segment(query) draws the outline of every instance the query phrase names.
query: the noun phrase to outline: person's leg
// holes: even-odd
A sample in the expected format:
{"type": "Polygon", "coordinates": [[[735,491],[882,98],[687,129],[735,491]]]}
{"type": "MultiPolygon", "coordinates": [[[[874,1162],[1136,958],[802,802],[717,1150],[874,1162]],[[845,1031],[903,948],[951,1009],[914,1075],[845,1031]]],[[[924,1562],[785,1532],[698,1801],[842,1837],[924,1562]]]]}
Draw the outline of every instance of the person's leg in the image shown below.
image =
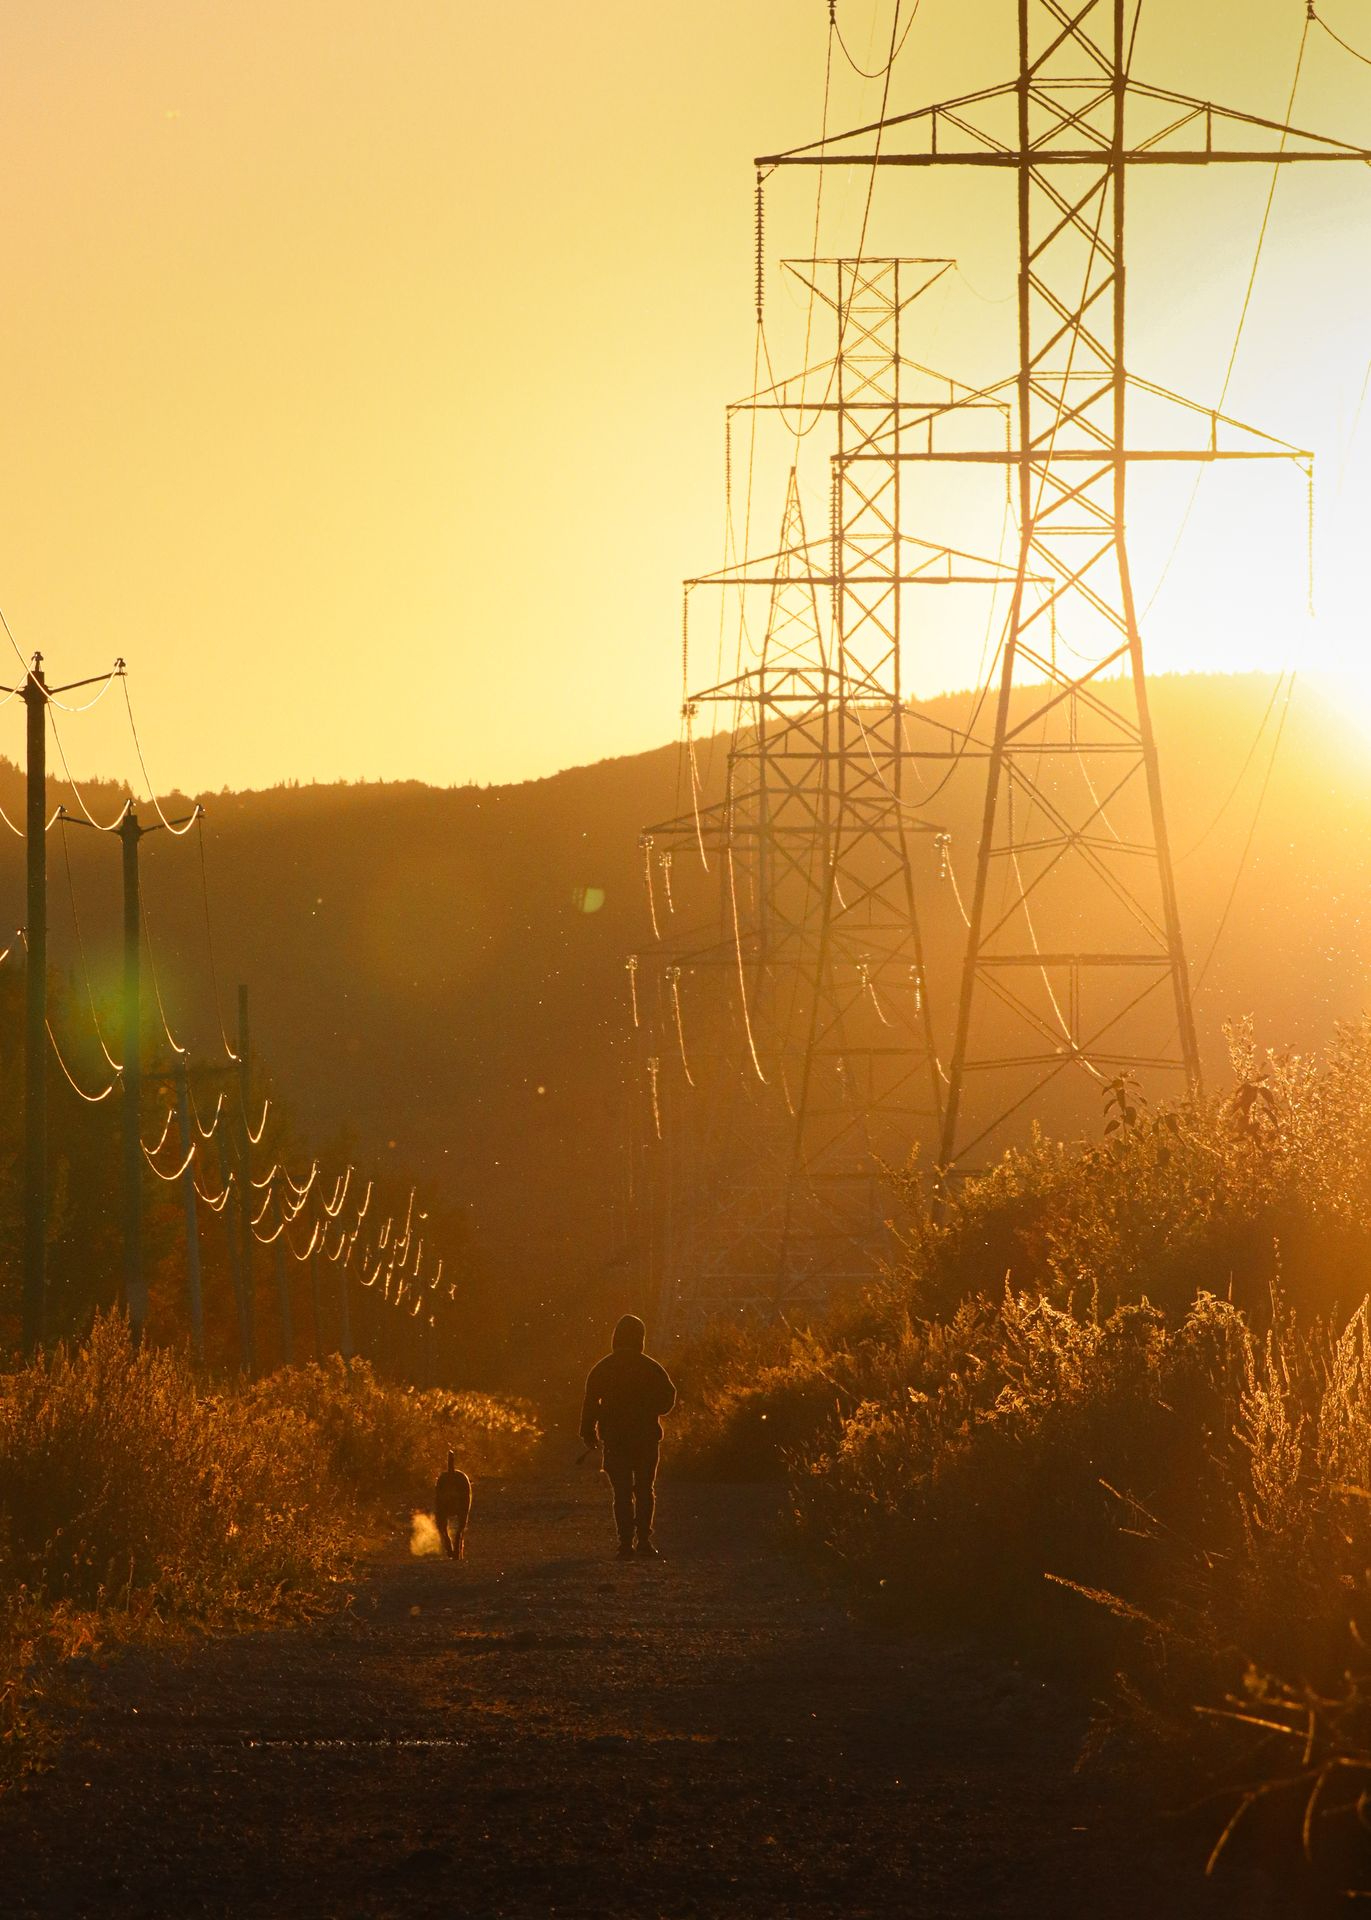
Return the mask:
{"type": "Polygon", "coordinates": [[[635,1463],[635,1515],[637,1540],[640,1548],[651,1547],[655,1508],[655,1481],[659,1458],[659,1448],[652,1447],[639,1456],[635,1463]]]}
{"type": "Polygon", "coordinates": [[[621,1551],[631,1547],[634,1528],[634,1503],[633,1462],[616,1458],[605,1460],[604,1470],[610,1481],[613,1492],[613,1510],[621,1551]]]}

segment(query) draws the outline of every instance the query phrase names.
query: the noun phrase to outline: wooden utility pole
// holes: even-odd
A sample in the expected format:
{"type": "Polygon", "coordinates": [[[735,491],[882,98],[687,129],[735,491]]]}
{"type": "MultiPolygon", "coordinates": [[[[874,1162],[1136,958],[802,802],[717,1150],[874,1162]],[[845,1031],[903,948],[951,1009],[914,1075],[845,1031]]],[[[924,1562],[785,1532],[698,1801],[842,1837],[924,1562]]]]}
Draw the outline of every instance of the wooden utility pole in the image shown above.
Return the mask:
{"type": "Polygon", "coordinates": [[[322,1362],[325,1348],[322,1320],[321,1269],[323,1232],[321,1228],[318,1232],[309,1257],[314,1343],[314,1355],[316,1362],[322,1362]]]}
{"type": "Polygon", "coordinates": [[[284,1202],[277,1191],[277,1222],[279,1230],[275,1242],[275,1266],[279,1305],[281,1346],[280,1363],[287,1366],[294,1362],[293,1318],[291,1296],[291,1279],[288,1273],[285,1212],[284,1202]]]}
{"type": "MultiPolygon", "coordinates": [[[[42,652],[35,652],[23,687],[0,687],[0,692],[20,695],[26,706],[26,940],[24,1151],[24,1208],[22,1304],[22,1340],[25,1356],[32,1356],[43,1342],[46,1292],[47,1180],[46,1134],[47,1008],[46,732],[48,704],[53,695],[73,691],[113,676],[96,676],[52,690],[45,681],[42,652]]],[[[122,660],[113,671],[122,671],[122,660]]]]}
{"type": "Polygon", "coordinates": [[[356,1230],[340,1254],[338,1286],[339,1306],[339,1352],[345,1362],[353,1358],[349,1289],[350,1267],[356,1240],[356,1230]]]}
{"type": "Polygon", "coordinates": [[[200,1248],[198,1230],[197,1197],[192,1149],[192,1125],[190,1113],[188,1067],[184,1056],[177,1060],[174,1070],[174,1079],[180,1144],[183,1166],[180,1178],[185,1215],[187,1290],[193,1354],[197,1365],[202,1365],[205,1357],[200,1248]]]}
{"type": "Polygon", "coordinates": [[[240,1176],[239,1219],[241,1293],[245,1367],[250,1376],[256,1373],[252,1207],[251,1152],[252,1145],[249,1113],[251,1056],[248,1011],[248,987],[240,983],[238,990],[238,1062],[239,1096],[238,1163],[240,1176]]]}
{"type": "Polygon", "coordinates": [[[22,1337],[25,1356],[32,1356],[43,1342],[46,1283],[46,1082],[47,1060],[46,745],[47,692],[40,653],[36,653],[22,693],[26,708],[27,807],[26,812],[26,946],[24,1255],[22,1305],[22,1337]]]}
{"type": "MultiPolygon", "coordinates": [[[[241,1239],[234,1229],[234,1216],[230,1210],[225,1218],[228,1259],[239,1328],[240,1363],[245,1371],[249,1370],[250,1345],[248,1320],[240,1261],[241,1239]]],[[[228,1144],[226,1123],[221,1122],[215,1133],[221,1182],[225,1192],[238,1185],[238,1171],[233,1166],[228,1144]]],[[[235,1204],[240,1208],[245,1204],[240,1193],[226,1204],[231,1209],[235,1204]]]]}
{"type": "Polygon", "coordinates": [[[123,1294],[134,1344],[141,1343],[147,1319],[148,1296],[142,1256],[141,1021],[141,914],[139,848],[142,831],[133,803],[128,804],[115,830],[122,844],[123,905],[123,1037],[122,1170],[124,1234],[123,1294]]]}
{"type": "MultiPolygon", "coordinates": [[[[133,801],[128,802],[113,828],[95,830],[113,832],[121,841],[123,894],[123,1009],[122,1202],[124,1233],[122,1296],[135,1344],[141,1341],[147,1320],[148,1292],[142,1254],[142,1171],[141,1109],[143,1080],[141,1034],[141,938],[142,918],[139,852],[142,838],[155,831],[186,825],[196,814],[171,822],[159,821],[150,826],[141,825],[133,801]]],[[[188,1115],[181,1111],[181,1141],[183,1155],[189,1151],[188,1115]]],[[[94,822],[73,819],[60,809],[64,824],[94,826],[94,822]]],[[[178,1109],[184,1091],[178,1079],[178,1109]]],[[[198,1294],[198,1239],[196,1249],[198,1294]]],[[[191,1173],[192,1213],[193,1209],[193,1177],[191,1173]]]]}

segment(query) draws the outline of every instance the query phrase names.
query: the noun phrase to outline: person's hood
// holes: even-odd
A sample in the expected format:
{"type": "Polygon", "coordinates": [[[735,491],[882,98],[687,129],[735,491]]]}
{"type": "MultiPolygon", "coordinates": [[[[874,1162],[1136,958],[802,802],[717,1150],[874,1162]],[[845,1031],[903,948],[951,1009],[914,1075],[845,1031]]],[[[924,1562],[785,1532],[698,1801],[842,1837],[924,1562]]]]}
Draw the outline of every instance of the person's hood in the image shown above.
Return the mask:
{"type": "Polygon", "coordinates": [[[645,1347],[646,1327],[642,1319],[632,1314],[626,1314],[620,1318],[614,1330],[612,1344],[614,1351],[628,1351],[641,1353],[645,1347]]]}

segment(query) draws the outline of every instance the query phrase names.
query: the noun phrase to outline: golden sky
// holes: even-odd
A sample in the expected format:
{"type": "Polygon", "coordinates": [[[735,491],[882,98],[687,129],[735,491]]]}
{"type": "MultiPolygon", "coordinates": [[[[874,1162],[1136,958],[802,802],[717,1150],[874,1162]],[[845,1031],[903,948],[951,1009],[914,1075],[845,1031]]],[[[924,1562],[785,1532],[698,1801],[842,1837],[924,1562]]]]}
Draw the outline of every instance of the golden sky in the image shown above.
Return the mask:
{"type": "MultiPolygon", "coordinates": [[[[42,647],[55,678],[79,677],[124,654],[153,777],[193,788],[339,776],[504,781],[658,743],[674,734],[679,696],[680,579],[721,559],[723,403],[749,388],[753,357],[751,156],[818,135],[826,32],[825,0],[485,0],[16,0],[0,18],[5,285],[1,363],[0,600],[24,648],[42,647]]],[[[1360,653],[1365,622],[1361,559],[1371,494],[1371,422],[1351,431],[1371,352],[1371,175],[1292,170],[1281,180],[1229,407],[1319,454],[1320,623],[1303,624],[1304,497],[1295,475],[1206,479],[1148,627],[1154,665],[1246,666],[1360,653]]],[[[1211,402],[1222,381],[1270,176],[1256,171],[1141,185],[1134,198],[1131,363],[1211,402]]],[[[958,255],[962,268],[919,313],[918,357],[973,379],[1012,368],[1012,190],[1008,181],[885,173],[878,182],[869,243],[876,251],[958,255]]],[[[1146,0],[1135,68],[1141,77],[1263,112],[1283,111],[1305,14],[1302,0],[1146,0]]],[[[923,0],[891,88],[892,111],[1007,77],[1013,66],[1013,0],[923,0]]],[[[1371,74],[1313,31],[1294,118],[1371,142],[1371,74]]],[[[1138,577],[1147,601],[1190,493],[1184,476],[1136,501],[1138,577]]],[[[794,172],[769,187],[771,257],[809,250],[814,180],[794,172]]],[[[132,771],[113,701],[62,732],[77,770],[132,771]]],[[[852,51],[879,65],[894,0],[839,0],[852,51]]],[[[821,251],[853,247],[865,182],[832,175],[821,251]]],[[[921,690],[968,681],[980,633],[930,649],[913,673],[921,690]]],[[[842,72],[834,73],[833,127],[872,117],[880,87],[842,72]]],[[[767,322],[778,361],[794,361],[798,310],[772,271],[767,322]]],[[[1371,49],[1371,5],[1321,0],[1331,25],[1371,49]]],[[[767,479],[754,510],[769,532],[781,508],[767,479]]],[[[21,723],[13,706],[0,751],[18,752],[21,723]]]]}

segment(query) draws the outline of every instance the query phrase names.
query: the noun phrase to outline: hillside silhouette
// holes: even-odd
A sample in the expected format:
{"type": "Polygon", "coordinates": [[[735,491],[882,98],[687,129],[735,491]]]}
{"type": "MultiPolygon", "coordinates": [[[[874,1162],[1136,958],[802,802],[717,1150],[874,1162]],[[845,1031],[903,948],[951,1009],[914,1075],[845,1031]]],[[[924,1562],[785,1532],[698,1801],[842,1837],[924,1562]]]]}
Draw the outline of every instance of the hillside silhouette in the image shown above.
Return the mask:
{"type": "MultiPolygon", "coordinates": [[[[300,786],[204,795],[216,971],[226,1012],[239,979],[251,985],[254,1048],[304,1138],[323,1143],[346,1135],[369,1162],[415,1177],[437,1207],[465,1218],[467,1283],[499,1295],[502,1353],[483,1355],[486,1371],[527,1386],[560,1374],[566,1334],[583,1346],[587,1323],[633,1301],[625,1148],[633,1063],[626,955],[652,947],[638,831],[686,806],[674,745],[509,787],[436,789],[416,783],[300,786]]],[[[1225,1071],[1224,1022],[1250,1014],[1263,1044],[1311,1047],[1363,1010],[1371,931],[1364,908],[1371,829],[1371,745],[1316,691],[1297,685],[1272,768],[1280,701],[1250,752],[1274,689],[1269,675],[1161,677],[1152,689],[1186,933],[1197,978],[1227,909],[1223,939],[1197,990],[1197,1010],[1207,1071],[1225,1071]]],[[[201,1057],[218,1047],[197,851],[163,833],[144,841],[144,896],[161,989],[173,1026],[201,1057]]],[[[117,846],[71,828],[66,836],[96,996],[114,1009],[120,962],[117,846]]],[[[946,1031],[963,930],[950,890],[927,865],[923,910],[930,980],[946,1031]]],[[[965,891],[973,869],[984,763],[968,760],[937,802],[965,891]]],[[[78,962],[58,828],[49,847],[52,963],[75,976],[78,962]]],[[[1099,1096],[1063,1082],[1039,1117],[1050,1130],[1098,1130],[1099,1096]]],[[[10,929],[23,921],[22,844],[6,835],[0,850],[0,916],[10,929]]],[[[705,799],[720,792],[727,748],[721,739],[699,750],[705,799]]],[[[19,770],[0,762],[0,799],[11,815],[22,802],[19,770]]],[[[96,782],[82,791],[98,817],[117,811],[119,790],[96,782]]],[[[929,714],[961,723],[970,705],[965,694],[927,703],[929,714]]]]}

